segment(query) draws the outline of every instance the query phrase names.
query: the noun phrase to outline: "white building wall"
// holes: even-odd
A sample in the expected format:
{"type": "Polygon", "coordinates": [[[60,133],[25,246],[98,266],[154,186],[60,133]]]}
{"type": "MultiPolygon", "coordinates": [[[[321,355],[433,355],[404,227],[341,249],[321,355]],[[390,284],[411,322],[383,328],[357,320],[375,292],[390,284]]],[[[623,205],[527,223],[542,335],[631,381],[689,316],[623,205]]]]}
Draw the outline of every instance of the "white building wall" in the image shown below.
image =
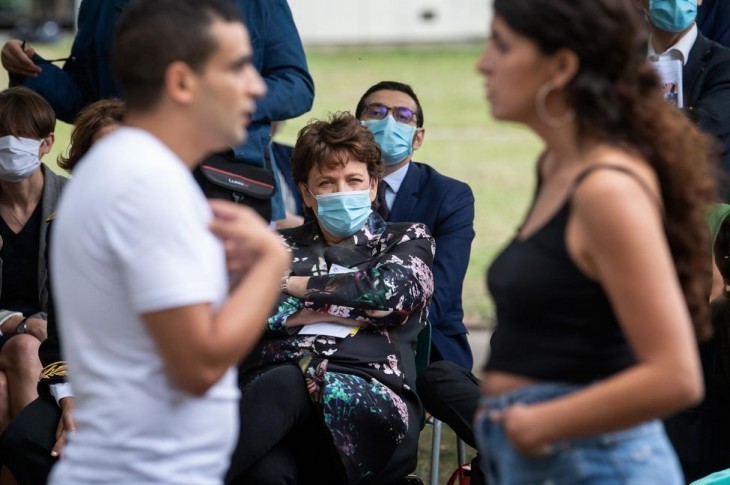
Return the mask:
{"type": "Polygon", "coordinates": [[[487,0],[288,0],[304,44],[367,44],[457,42],[481,40],[486,38],[491,17],[491,2],[487,0]]]}

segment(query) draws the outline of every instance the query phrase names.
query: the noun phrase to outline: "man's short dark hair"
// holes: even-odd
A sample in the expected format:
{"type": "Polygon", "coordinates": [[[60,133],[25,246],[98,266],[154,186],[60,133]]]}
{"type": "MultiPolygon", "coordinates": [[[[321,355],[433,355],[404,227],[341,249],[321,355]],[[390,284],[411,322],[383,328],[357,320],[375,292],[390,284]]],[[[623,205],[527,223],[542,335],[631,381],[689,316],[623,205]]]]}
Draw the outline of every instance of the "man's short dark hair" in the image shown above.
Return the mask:
{"type": "Polygon", "coordinates": [[[222,0],[134,0],[123,12],[118,24],[112,54],[113,67],[124,93],[129,110],[147,110],[156,104],[162,92],[166,70],[171,63],[181,61],[197,72],[201,72],[207,60],[217,47],[215,39],[211,36],[209,27],[216,20],[227,22],[242,22],[242,15],[233,2],[222,0]]]}
{"type": "Polygon", "coordinates": [[[355,115],[360,120],[366,107],[365,101],[371,94],[377,91],[386,90],[401,91],[413,99],[416,105],[417,127],[422,127],[424,123],[424,117],[422,108],[419,100],[417,96],[410,85],[394,81],[382,81],[372,86],[363,94],[358,103],[356,108],[355,115]]]}

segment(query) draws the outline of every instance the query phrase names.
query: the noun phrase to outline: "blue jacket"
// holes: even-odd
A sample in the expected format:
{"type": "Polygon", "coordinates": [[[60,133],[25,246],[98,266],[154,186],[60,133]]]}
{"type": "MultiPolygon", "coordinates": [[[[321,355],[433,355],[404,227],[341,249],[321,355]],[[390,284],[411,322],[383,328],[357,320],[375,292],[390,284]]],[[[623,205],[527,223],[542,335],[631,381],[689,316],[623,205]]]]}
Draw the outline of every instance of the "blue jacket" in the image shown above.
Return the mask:
{"type": "MultiPolygon", "coordinates": [[[[266,153],[270,155],[270,122],[295,118],[310,110],[314,99],[314,83],[308,71],[304,50],[290,10],[286,0],[236,0],[248,27],[253,49],[253,63],[264,79],[268,89],[265,97],[257,101],[257,109],[253,115],[246,144],[233,149],[237,159],[253,165],[264,166],[266,153]]],[[[84,0],[79,11],[78,24],[79,28],[71,50],[71,57],[62,68],[45,62],[39,55],[33,59],[44,70],[37,78],[25,78],[23,84],[42,95],[53,107],[59,119],[71,124],[82,107],[97,100],[113,97],[123,98],[123,93],[112,72],[110,58],[114,30],[121,12],[131,0],[84,0]]],[[[273,204],[274,218],[283,217],[283,203],[278,189],[273,204]]]]}
{"type": "Polygon", "coordinates": [[[428,165],[412,161],[394,201],[389,218],[389,222],[420,222],[427,226],[435,239],[436,251],[432,270],[434,277],[435,289],[429,309],[429,320],[432,326],[432,346],[443,359],[451,361],[471,371],[473,364],[473,358],[466,338],[467,330],[463,323],[462,294],[463,283],[469,262],[471,245],[475,233],[473,228],[474,214],[474,195],[467,184],[441,174],[428,165]]]}
{"type": "Polygon", "coordinates": [[[131,0],[84,0],[81,5],[78,17],[78,30],[73,43],[70,56],[62,69],[54,64],[46,63],[44,59],[36,54],[33,60],[43,69],[37,78],[24,78],[23,85],[41,94],[54,109],[58,118],[68,123],[73,123],[78,112],[86,105],[98,100],[115,97],[122,98],[121,88],[112,73],[110,55],[115,27],[122,9],[131,0]]]}

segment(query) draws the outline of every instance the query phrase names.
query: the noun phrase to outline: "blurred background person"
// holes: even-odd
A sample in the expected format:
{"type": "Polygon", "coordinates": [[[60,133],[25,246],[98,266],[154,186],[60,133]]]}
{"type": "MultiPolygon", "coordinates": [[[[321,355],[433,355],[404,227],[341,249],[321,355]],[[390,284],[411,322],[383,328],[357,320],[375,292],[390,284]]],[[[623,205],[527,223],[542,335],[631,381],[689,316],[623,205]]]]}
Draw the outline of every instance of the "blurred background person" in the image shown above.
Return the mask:
{"type": "Polygon", "coordinates": [[[691,482],[704,476],[730,467],[730,271],[730,204],[717,204],[712,207],[708,219],[713,250],[712,266],[713,278],[713,289],[710,295],[710,304],[714,334],[710,340],[701,342],[699,347],[705,387],[705,399],[698,405],[665,419],[665,427],[679,458],[687,481],[691,482]]]}
{"type": "MultiPolygon", "coordinates": [[[[310,111],[314,96],[314,84],[308,70],[305,53],[295,24],[286,0],[228,0],[239,8],[248,26],[253,48],[253,64],[265,81],[268,94],[258,101],[249,127],[246,144],[234,147],[230,162],[242,162],[276,173],[276,162],[271,152],[271,122],[293,118],[310,111]]],[[[108,98],[124,98],[124,94],[111,69],[110,58],[113,36],[118,19],[131,0],[84,0],[79,11],[77,32],[69,56],[61,69],[35,53],[33,47],[18,39],[12,39],[3,46],[0,58],[11,79],[11,84],[21,84],[40,93],[53,107],[59,119],[71,123],[81,108],[93,101],[108,98]]],[[[262,215],[277,220],[285,217],[283,200],[278,180],[274,177],[277,188],[267,210],[262,215]]]]}
{"type": "Polygon", "coordinates": [[[484,471],[490,474],[490,483],[581,482],[683,483],[681,468],[658,418],[700,402],[704,391],[695,338],[706,340],[711,334],[708,306],[710,244],[705,223],[705,208],[714,195],[708,160],[708,140],[678,111],[664,101],[656,73],[644,56],[646,42],[641,15],[628,0],[495,0],[490,42],[477,66],[484,77],[493,117],[525,124],[546,143],[537,165],[538,188],[524,223],[489,268],[487,281],[496,306],[497,323],[482,383],[483,396],[477,415],[476,430],[484,471]]]}
{"type": "Polygon", "coordinates": [[[300,226],[304,221],[304,210],[302,198],[293,180],[291,160],[294,146],[276,140],[275,138],[286,122],[281,121],[271,123],[272,135],[272,141],[271,145],[273,157],[276,161],[277,174],[282,193],[286,214],[285,218],[277,221],[276,225],[278,229],[283,229],[300,226]]]}
{"type": "MultiPolygon", "coordinates": [[[[49,283],[49,295],[47,313],[47,339],[41,343],[38,354],[43,367],[37,387],[39,397],[24,408],[13,419],[0,440],[0,457],[5,467],[0,475],[5,481],[10,472],[19,485],[33,485],[46,483],[50,469],[60,455],[68,433],[76,429],[73,417],[74,400],[71,385],[67,381],[68,371],[66,362],[61,355],[53,297],[49,283]]],[[[97,140],[115,130],[122,122],[124,111],[124,103],[117,99],[105,99],[90,104],[79,113],[72,132],[67,156],[59,156],[58,166],[70,173],[79,161],[97,140]]],[[[46,235],[46,262],[48,260],[54,214],[49,217],[46,235]]]]}
{"type": "Polygon", "coordinates": [[[37,397],[36,385],[41,366],[37,350],[47,334],[46,313],[48,299],[46,249],[45,233],[49,217],[53,213],[66,181],[41,162],[41,157],[50,151],[54,142],[55,115],[51,107],[41,96],[26,88],[16,87],[0,92],[0,257],[2,269],[0,292],[0,391],[0,431],[6,427],[10,419],[37,397]]]}
{"type": "Polygon", "coordinates": [[[720,197],[725,202],[730,201],[730,49],[723,46],[709,39],[699,31],[696,22],[698,5],[702,4],[702,0],[667,0],[659,2],[651,0],[633,0],[638,8],[642,10],[649,26],[650,33],[649,44],[649,59],[654,63],[670,60],[677,60],[681,62],[680,82],[683,102],[680,106],[698,125],[700,129],[713,136],[717,141],[719,157],[717,168],[717,184],[720,197]]]}

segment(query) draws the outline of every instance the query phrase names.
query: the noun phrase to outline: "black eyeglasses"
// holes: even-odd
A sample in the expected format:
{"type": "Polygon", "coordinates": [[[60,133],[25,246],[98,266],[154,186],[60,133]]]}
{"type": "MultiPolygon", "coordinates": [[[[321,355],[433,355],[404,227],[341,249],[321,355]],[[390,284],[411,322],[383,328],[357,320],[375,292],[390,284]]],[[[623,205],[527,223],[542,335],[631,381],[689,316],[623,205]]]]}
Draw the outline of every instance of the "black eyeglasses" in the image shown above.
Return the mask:
{"type": "Polygon", "coordinates": [[[366,106],[363,112],[368,118],[379,120],[385,119],[389,112],[392,112],[393,118],[398,122],[406,124],[414,120],[418,116],[415,112],[409,108],[405,107],[395,106],[391,108],[379,103],[374,103],[366,106]]]}

